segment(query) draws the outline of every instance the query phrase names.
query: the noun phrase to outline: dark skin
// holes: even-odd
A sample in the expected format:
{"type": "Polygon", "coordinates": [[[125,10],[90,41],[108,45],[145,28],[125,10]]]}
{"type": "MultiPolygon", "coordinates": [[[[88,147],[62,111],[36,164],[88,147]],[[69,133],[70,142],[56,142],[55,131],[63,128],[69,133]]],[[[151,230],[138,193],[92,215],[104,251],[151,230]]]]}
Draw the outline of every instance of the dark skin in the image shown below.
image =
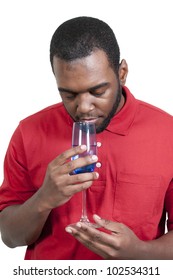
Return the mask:
{"type": "MultiPolygon", "coordinates": [[[[112,102],[116,100],[118,93],[118,84],[125,85],[128,69],[125,59],[121,63],[119,69],[118,77],[110,66],[106,56],[102,51],[96,51],[89,57],[69,63],[62,61],[57,58],[54,58],[54,70],[57,83],[62,99],[67,110],[74,120],[84,120],[92,119],[95,123],[97,128],[102,125],[103,121],[111,110],[112,106],[112,102]]],[[[82,223],[78,223],[75,227],[70,226],[65,229],[80,242],[94,252],[106,259],[173,259],[173,253],[171,249],[172,244],[173,232],[171,231],[160,238],[156,240],[147,242],[141,241],[126,225],[98,218],[97,216],[94,216],[95,221],[100,226],[110,231],[110,233],[105,233],[90,227],[82,223]]],[[[124,106],[124,97],[121,95],[120,103],[115,113],[116,113],[124,106]]]]}
{"type": "Polygon", "coordinates": [[[53,160],[48,166],[44,181],[39,190],[30,198],[24,204],[6,207],[0,214],[0,223],[2,238],[5,244],[10,247],[22,246],[31,244],[37,240],[50,213],[53,208],[60,206],[67,202],[74,194],[88,188],[92,185],[92,182],[98,178],[98,173],[95,172],[75,175],[71,176],[69,174],[76,168],[90,164],[93,162],[97,162],[97,157],[89,156],[72,161],[66,161],[76,154],[81,154],[86,148],[86,146],[77,147],[73,148],[66,151],[53,160]]]}
{"type": "Polygon", "coordinates": [[[89,249],[103,258],[108,260],[125,259],[133,260],[135,259],[146,260],[150,259],[157,260],[155,259],[162,260],[162,259],[169,260],[173,259],[172,247],[173,239],[173,235],[172,231],[164,235],[157,240],[149,241],[142,241],[135,235],[133,231],[124,224],[103,219],[96,215],[94,215],[93,218],[100,228],[106,229],[109,233],[101,231],[92,227],[90,227],[85,224],[80,222],[75,225],[77,226],[70,226],[66,227],[66,231],[73,236],[80,242],[89,249]]]}
{"type": "MultiPolygon", "coordinates": [[[[81,174],[70,176],[69,174],[75,169],[89,164],[98,160],[96,156],[92,158],[89,156],[72,161],[68,161],[72,156],[83,152],[87,147],[76,147],[65,151],[51,162],[48,166],[43,183],[39,190],[29,199],[24,204],[6,207],[0,214],[0,225],[2,237],[7,246],[13,247],[31,244],[37,240],[41,233],[44,225],[52,209],[68,202],[76,193],[88,188],[92,185],[93,181],[98,179],[99,174],[95,172],[81,174]]],[[[115,73],[109,64],[107,57],[103,51],[97,50],[87,57],[70,62],[66,62],[55,57],[53,63],[54,73],[61,97],[68,113],[74,120],[89,121],[95,122],[97,130],[103,129],[103,123],[108,117],[114,103],[116,102],[119,91],[119,87],[125,84],[128,69],[125,60],[120,63],[118,75],[115,73]]],[[[70,226],[66,228],[66,231],[92,251],[106,259],[173,259],[173,253],[171,249],[173,245],[173,235],[172,230],[157,240],[146,242],[140,240],[126,225],[110,221],[106,221],[94,215],[95,222],[100,226],[108,230],[109,232],[102,232],[98,229],[91,228],[79,222],[75,227],[70,226]]],[[[120,101],[116,109],[115,114],[123,107],[125,101],[122,93],[120,101]]]]}

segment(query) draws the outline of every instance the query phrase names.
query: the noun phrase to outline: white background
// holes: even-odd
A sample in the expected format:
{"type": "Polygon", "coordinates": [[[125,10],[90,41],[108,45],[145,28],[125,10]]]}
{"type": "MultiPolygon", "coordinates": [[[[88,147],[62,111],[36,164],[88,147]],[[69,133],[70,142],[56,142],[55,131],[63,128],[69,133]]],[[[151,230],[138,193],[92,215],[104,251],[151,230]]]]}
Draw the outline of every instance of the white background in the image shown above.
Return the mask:
{"type": "MultiPolygon", "coordinates": [[[[3,159],[12,133],[20,120],[33,113],[60,100],[49,62],[49,44],[53,33],[60,23],[72,17],[84,15],[97,17],[105,21],[111,26],[115,33],[119,43],[121,52],[121,58],[125,58],[129,66],[129,74],[126,84],[137,98],[153,104],[163,109],[172,114],[173,110],[173,95],[172,91],[173,63],[173,17],[171,4],[172,0],[145,0],[141,1],[137,0],[109,0],[105,1],[99,0],[89,0],[85,1],[79,0],[66,0],[60,1],[56,0],[0,0],[0,183],[3,179],[3,159]]],[[[11,262],[17,259],[22,261],[24,254],[25,248],[9,249],[0,241],[0,260],[11,262]]]]}

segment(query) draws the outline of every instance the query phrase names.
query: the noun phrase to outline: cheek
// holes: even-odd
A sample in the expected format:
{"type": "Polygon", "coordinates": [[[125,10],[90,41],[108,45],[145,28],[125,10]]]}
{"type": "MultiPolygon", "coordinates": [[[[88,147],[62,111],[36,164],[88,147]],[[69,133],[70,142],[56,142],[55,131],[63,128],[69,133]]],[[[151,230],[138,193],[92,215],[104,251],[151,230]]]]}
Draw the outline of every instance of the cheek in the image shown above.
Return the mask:
{"type": "Polygon", "coordinates": [[[104,112],[104,115],[108,115],[112,109],[113,105],[115,101],[114,98],[108,98],[104,100],[105,101],[100,102],[99,107],[102,112],[104,112]]]}

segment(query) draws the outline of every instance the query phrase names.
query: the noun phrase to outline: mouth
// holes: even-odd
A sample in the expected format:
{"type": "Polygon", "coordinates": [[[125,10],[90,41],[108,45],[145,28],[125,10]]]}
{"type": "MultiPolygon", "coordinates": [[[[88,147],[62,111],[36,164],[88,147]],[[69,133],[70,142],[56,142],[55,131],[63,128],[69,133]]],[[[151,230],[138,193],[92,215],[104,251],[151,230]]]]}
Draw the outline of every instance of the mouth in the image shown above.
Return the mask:
{"type": "Polygon", "coordinates": [[[84,122],[89,122],[92,123],[90,122],[97,123],[95,122],[99,119],[97,118],[82,118],[77,121],[84,122]]]}

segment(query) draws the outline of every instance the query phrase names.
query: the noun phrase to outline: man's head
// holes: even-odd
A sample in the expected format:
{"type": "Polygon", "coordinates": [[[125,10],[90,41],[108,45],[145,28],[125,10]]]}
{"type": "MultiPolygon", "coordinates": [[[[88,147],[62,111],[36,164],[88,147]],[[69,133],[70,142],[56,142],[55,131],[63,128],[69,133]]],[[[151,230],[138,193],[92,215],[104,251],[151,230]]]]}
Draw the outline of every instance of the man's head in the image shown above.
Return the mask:
{"type": "Polygon", "coordinates": [[[125,102],[122,93],[122,86],[125,82],[127,73],[127,65],[124,59],[120,64],[119,61],[119,48],[114,34],[111,28],[105,23],[97,19],[88,17],[78,17],[70,20],[62,24],[55,32],[51,40],[50,55],[51,64],[62,100],[67,111],[74,121],[91,121],[95,122],[97,132],[102,132],[108,125],[114,114],[120,110],[125,102]]]}
{"type": "Polygon", "coordinates": [[[114,71],[118,71],[120,57],[120,53],[118,44],[114,34],[111,28],[104,22],[98,19],[90,17],[78,17],[69,20],[60,25],[55,32],[52,38],[50,46],[50,59],[52,67],[53,65],[53,58],[54,56],[58,57],[67,62],[72,61],[79,58],[83,58],[91,54],[95,49],[103,50],[107,56],[109,62],[114,71]]]}

